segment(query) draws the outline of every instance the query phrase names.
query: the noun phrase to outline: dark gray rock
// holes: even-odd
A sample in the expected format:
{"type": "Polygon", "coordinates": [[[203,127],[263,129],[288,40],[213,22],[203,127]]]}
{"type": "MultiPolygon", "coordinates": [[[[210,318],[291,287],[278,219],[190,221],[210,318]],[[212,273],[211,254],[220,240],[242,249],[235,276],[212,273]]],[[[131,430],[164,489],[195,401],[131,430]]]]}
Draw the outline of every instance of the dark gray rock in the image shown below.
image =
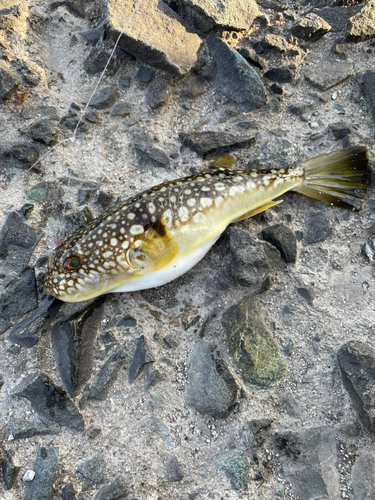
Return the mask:
{"type": "Polygon", "coordinates": [[[268,387],[274,382],[282,377],[285,371],[285,364],[280,354],[276,343],[271,336],[265,325],[262,317],[261,306],[252,296],[247,296],[240,302],[225,311],[222,318],[222,324],[227,336],[230,350],[241,371],[241,375],[246,383],[250,383],[262,388],[268,387]]]}
{"type": "Polygon", "coordinates": [[[363,80],[363,90],[366,100],[369,111],[374,122],[375,122],[375,72],[373,71],[367,70],[364,75],[363,80]]]}
{"type": "Polygon", "coordinates": [[[99,41],[104,39],[105,35],[105,28],[106,24],[104,21],[94,28],[79,32],[79,34],[89,42],[94,45],[96,45],[99,41]]]}
{"type": "Polygon", "coordinates": [[[262,143],[252,159],[248,164],[246,168],[271,169],[278,169],[287,168],[297,162],[301,161],[303,154],[302,149],[296,145],[292,143],[287,139],[280,137],[273,137],[262,143]]]}
{"type": "Polygon", "coordinates": [[[34,205],[30,203],[27,203],[23,205],[20,210],[21,213],[27,220],[31,214],[32,210],[34,209],[34,205]]]}
{"type": "Polygon", "coordinates": [[[265,48],[277,51],[277,52],[284,53],[290,50],[292,47],[285,38],[282,37],[278,35],[272,34],[267,34],[262,41],[262,46],[265,48]]]}
{"type": "Polygon", "coordinates": [[[4,60],[0,60],[0,99],[4,99],[10,95],[21,83],[21,77],[15,73],[10,69],[8,65],[4,60]]]}
{"type": "Polygon", "coordinates": [[[354,499],[367,500],[372,500],[375,496],[375,457],[370,454],[364,454],[358,458],[352,468],[351,475],[353,493],[354,499]]]}
{"type": "Polygon", "coordinates": [[[74,313],[59,319],[52,328],[52,343],[54,348],[58,369],[62,380],[68,392],[71,396],[76,396],[84,385],[91,377],[93,366],[93,352],[97,331],[103,316],[103,309],[101,306],[103,302],[103,298],[99,298],[89,305],[80,306],[74,313]]]}
{"type": "Polygon", "coordinates": [[[167,484],[181,481],[184,477],[180,466],[175,455],[171,455],[168,459],[164,465],[162,473],[158,479],[158,484],[167,484]]]}
{"type": "Polygon", "coordinates": [[[193,406],[196,410],[204,414],[210,415],[216,418],[226,418],[235,404],[237,389],[235,381],[216,351],[214,345],[204,341],[199,341],[195,345],[193,350],[189,357],[188,383],[185,388],[185,402],[189,405],[193,406]]]}
{"type": "Polygon", "coordinates": [[[130,492],[125,480],[124,476],[117,476],[113,481],[105,485],[99,490],[94,499],[95,500],[126,500],[130,492]]]}
{"type": "Polygon", "coordinates": [[[182,90],[182,94],[184,97],[191,98],[196,98],[205,93],[205,87],[203,82],[201,78],[195,75],[192,75],[184,84],[182,90]]]}
{"type": "Polygon", "coordinates": [[[74,488],[72,484],[69,484],[63,487],[61,495],[61,500],[76,500],[76,496],[74,488]]]}
{"type": "Polygon", "coordinates": [[[117,327],[126,328],[135,327],[137,324],[137,320],[132,317],[131,315],[127,314],[117,323],[117,327]]]}
{"type": "Polygon", "coordinates": [[[249,465],[247,460],[245,457],[237,456],[226,458],[218,462],[218,466],[220,470],[224,472],[228,478],[231,484],[232,489],[239,490],[246,487],[249,481],[249,465]]]}
{"type": "Polygon", "coordinates": [[[266,103],[266,93],[263,85],[256,72],[238,52],[229,46],[223,41],[211,34],[206,42],[216,68],[216,73],[214,78],[214,82],[218,90],[224,95],[238,104],[242,111],[248,112],[261,107],[266,103]]]}
{"type": "Polygon", "coordinates": [[[359,12],[349,19],[347,24],[345,36],[346,41],[353,42],[362,42],[370,39],[375,38],[375,16],[374,18],[375,0],[371,0],[366,2],[359,12]]]}
{"type": "Polygon", "coordinates": [[[1,465],[3,478],[7,491],[8,490],[12,489],[17,479],[20,470],[20,466],[16,466],[13,462],[13,460],[15,453],[12,449],[5,452],[1,461],[1,465]]]}
{"type": "Polygon", "coordinates": [[[100,115],[96,112],[92,110],[88,110],[84,116],[84,118],[85,120],[95,124],[99,123],[102,121],[100,115]]]}
{"type": "Polygon", "coordinates": [[[104,482],[106,475],[107,463],[105,457],[102,453],[98,453],[91,458],[83,460],[78,466],[76,471],[83,477],[83,482],[82,489],[87,490],[90,486],[94,485],[98,485],[104,482]]]}
{"type": "Polygon", "coordinates": [[[32,124],[29,129],[29,133],[31,138],[46,145],[51,146],[55,144],[58,141],[59,135],[58,129],[52,120],[47,119],[43,119],[39,121],[32,124]]]}
{"type": "Polygon", "coordinates": [[[151,169],[154,167],[160,168],[161,167],[170,167],[170,161],[167,155],[161,149],[157,148],[150,144],[150,140],[148,135],[145,130],[139,127],[134,127],[132,130],[132,134],[134,143],[134,147],[136,151],[138,160],[139,160],[140,167],[147,169],[151,169]]]}
{"type": "Polygon", "coordinates": [[[255,285],[261,285],[264,280],[268,277],[273,267],[280,259],[280,254],[273,246],[256,238],[249,233],[239,228],[231,226],[230,229],[231,271],[232,275],[237,282],[242,286],[247,287],[255,285]]]}
{"type": "Polygon", "coordinates": [[[0,232],[0,279],[12,272],[20,273],[27,264],[34,249],[42,235],[32,227],[24,223],[17,213],[11,212],[7,217],[5,223],[0,232]]]}
{"type": "Polygon", "coordinates": [[[186,274],[175,280],[160,287],[157,287],[152,289],[148,289],[141,291],[141,295],[148,303],[153,305],[164,311],[168,311],[174,308],[180,304],[180,301],[178,297],[178,293],[181,288],[185,288],[192,280],[192,275],[186,274]]]}
{"type": "Polygon", "coordinates": [[[328,62],[321,62],[313,64],[304,70],[304,75],[307,80],[312,86],[324,91],[329,89],[341,83],[353,75],[353,64],[350,62],[343,62],[330,61],[328,62]]]}
{"type": "Polygon", "coordinates": [[[112,86],[107,86],[96,92],[93,97],[90,103],[90,106],[100,110],[109,108],[113,106],[118,99],[119,96],[117,90],[112,86]]]}
{"type": "Polygon", "coordinates": [[[26,105],[22,107],[21,114],[22,117],[27,120],[32,119],[47,119],[57,121],[60,119],[56,108],[52,106],[26,106],[26,105]]]}
{"type": "Polygon", "coordinates": [[[286,66],[281,66],[277,67],[271,68],[264,74],[264,77],[273,82],[280,83],[280,84],[284,83],[288,83],[292,82],[293,78],[293,74],[291,70],[286,66]]]}
{"type": "Polygon", "coordinates": [[[84,426],[83,420],[81,415],[74,404],[67,395],[65,390],[55,385],[46,374],[39,372],[35,372],[26,377],[20,384],[13,389],[12,395],[25,398],[29,400],[33,409],[42,417],[57,424],[78,430],[83,430],[84,426]]]}
{"type": "Polygon", "coordinates": [[[174,448],[176,447],[176,443],[173,438],[173,436],[164,421],[156,417],[153,417],[151,423],[152,429],[164,442],[169,448],[174,448]]]}
{"type": "Polygon", "coordinates": [[[347,24],[348,19],[355,14],[358,10],[357,6],[339,9],[335,6],[333,7],[326,7],[314,9],[313,12],[314,13],[325,20],[331,27],[331,33],[342,33],[345,28],[347,24]]]}
{"type": "Polygon", "coordinates": [[[130,88],[130,77],[126,76],[121,76],[118,81],[118,88],[122,91],[124,91],[130,88]]]}
{"type": "Polygon", "coordinates": [[[165,104],[169,96],[169,86],[170,80],[167,78],[161,78],[153,84],[148,86],[145,95],[145,101],[153,110],[165,104]]]}
{"type": "Polygon", "coordinates": [[[297,242],[295,233],[291,229],[286,226],[282,224],[276,224],[278,225],[271,226],[262,231],[262,235],[265,240],[270,243],[278,249],[280,253],[282,258],[287,262],[295,262],[297,255],[297,242]]]}
{"type": "Polygon", "coordinates": [[[332,227],[332,222],[330,218],[326,213],[322,211],[323,212],[313,212],[308,214],[306,221],[305,242],[307,245],[326,240],[328,238],[331,236],[333,230],[332,227]]]}
{"type": "Polygon", "coordinates": [[[24,500],[51,500],[52,496],[52,489],[58,463],[59,451],[59,447],[47,449],[43,447],[38,450],[35,462],[34,461],[33,469],[35,473],[34,480],[26,482],[24,496],[24,500]]]}
{"type": "Polygon", "coordinates": [[[155,73],[155,71],[145,66],[141,66],[137,72],[135,77],[137,78],[139,82],[144,83],[149,83],[152,79],[155,73]]]}
{"type": "Polygon", "coordinates": [[[39,151],[35,148],[26,144],[17,144],[12,146],[7,155],[9,155],[20,163],[27,166],[34,164],[38,160],[39,156],[39,151]]]}
{"type": "Polygon", "coordinates": [[[348,135],[356,132],[354,128],[354,127],[347,123],[342,121],[338,122],[336,122],[329,125],[330,128],[336,140],[338,140],[342,139],[348,135]]]}
{"type": "Polygon", "coordinates": [[[298,290],[297,291],[302,298],[311,306],[313,305],[313,301],[315,297],[315,292],[312,288],[300,287],[296,289],[298,290]]]}
{"type": "Polygon", "coordinates": [[[14,440],[23,439],[27,439],[35,436],[44,435],[59,435],[60,429],[56,427],[48,427],[40,423],[38,424],[23,420],[14,418],[8,422],[7,429],[7,434],[9,438],[10,434],[14,440]]]}
{"type": "Polygon", "coordinates": [[[104,364],[100,371],[96,381],[90,391],[88,397],[92,399],[105,400],[107,396],[109,391],[116,379],[118,375],[120,369],[123,365],[126,359],[127,355],[127,350],[124,346],[120,346],[111,354],[104,364]]]}
{"type": "Polygon", "coordinates": [[[146,364],[154,362],[154,358],[146,342],[145,338],[142,334],[136,341],[136,346],[134,354],[130,362],[128,370],[128,379],[129,383],[133,382],[138,375],[140,374],[146,364]]]}
{"type": "Polygon", "coordinates": [[[265,70],[267,66],[267,61],[264,59],[258,56],[255,50],[251,48],[245,47],[246,48],[242,48],[238,51],[241,56],[251,65],[263,70],[265,70]]]}
{"type": "Polygon", "coordinates": [[[375,433],[375,418],[373,409],[375,405],[375,350],[366,343],[358,341],[350,341],[342,346],[337,353],[339,363],[344,386],[348,392],[354,407],[363,426],[371,433],[375,433]]]}
{"type": "Polygon", "coordinates": [[[292,27],[291,31],[292,35],[296,37],[304,40],[315,41],[319,39],[331,30],[331,27],[325,20],[313,13],[308,13],[305,17],[294,26],[292,27]]]}
{"type": "Polygon", "coordinates": [[[314,104],[310,103],[297,103],[299,104],[290,105],[289,108],[290,112],[295,115],[299,117],[304,121],[309,121],[315,108],[314,104]]]}
{"type": "MultiPolygon", "coordinates": [[[[84,70],[90,75],[94,75],[101,74],[108,63],[111,51],[103,49],[93,48],[87,57],[84,61],[83,66],[84,70]]],[[[106,74],[113,76],[116,72],[118,68],[119,64],[117,59],[112,58],[109,63],[106,70],[106,74]]]]}
{"type": "Polygon", "coordinates": [[[116,104],[111,112],[111,116],[118,116],[123,117],[127,116],[131,113],[132,109],[131,105],[127,103],[121,102],[116,104]]]}
{"type": "Polygon", "coordinates": [[[225,155],[235,150],[251,147],[255,142],[254,134],[234,134],[230,132],[212,131],[205,131],[201,132],[180,133],[180,139],[183,145],[189,148],[204,157],[215,154],[216,155],[225,155]]]}

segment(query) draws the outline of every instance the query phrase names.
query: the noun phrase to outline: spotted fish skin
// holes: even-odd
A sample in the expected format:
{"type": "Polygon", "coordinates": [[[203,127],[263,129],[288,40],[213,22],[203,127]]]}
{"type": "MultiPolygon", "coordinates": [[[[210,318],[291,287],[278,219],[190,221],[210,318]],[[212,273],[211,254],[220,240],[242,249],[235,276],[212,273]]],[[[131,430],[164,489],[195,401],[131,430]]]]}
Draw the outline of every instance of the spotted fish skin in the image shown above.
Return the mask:
{"type": "MultiPolygon", "coordinates": [[[[50,257],[45,278],[46,291],[61,300],[68,302],[83,301],[105,293],[116,291],[131,291],[155,287],[171,281],[191,268],[203,257],[230,223],[248,217],[277,203],[272,200],[290,190],[303,191],[306,181],[306,168],[301,164],[286,169],[274,170],[233,170],[223,167],[216,167],[195,175],[162,184],[118,204],[84,227],[65,238],[50,257]],[[69,263],[76,267],[71,269],[69,263]]],[[[355,186],[360,186],[363,192],[364,181],[359,183],[357,176],[355,186]]],[[[321,171],[321,160],[316,164],[321,171]]],[[[316,168],[313,164],[311,168],[315,172],[316,168]]]]}

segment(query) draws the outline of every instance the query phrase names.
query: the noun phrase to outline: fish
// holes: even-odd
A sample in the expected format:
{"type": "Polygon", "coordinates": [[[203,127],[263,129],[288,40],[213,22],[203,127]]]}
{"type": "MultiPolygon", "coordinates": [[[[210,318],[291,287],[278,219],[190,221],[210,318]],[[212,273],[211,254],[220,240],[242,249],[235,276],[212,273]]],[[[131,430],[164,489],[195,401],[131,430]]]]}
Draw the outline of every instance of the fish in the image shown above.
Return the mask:
{"type": "Polygon", "coordinates": [[[251,217],[281,202],[280,196],[289,191],[295,191],[329,204],[353,210],[359,210],[367,190],[368,178],[368,150],[366,146],[352,146],[297,163],[287,168],[261,169],[233,169],[235,160],[231,155],[215,160],[206,170],[193,175],[160,184],[117,204],[89,223],[63,239],[49,258],[44,283],[45,291],[64,302],[81,302],[107,293],[120,292],[129,292],[157,287],[170,282],[188,271],[204,257],[229,224],[251,217]]]}

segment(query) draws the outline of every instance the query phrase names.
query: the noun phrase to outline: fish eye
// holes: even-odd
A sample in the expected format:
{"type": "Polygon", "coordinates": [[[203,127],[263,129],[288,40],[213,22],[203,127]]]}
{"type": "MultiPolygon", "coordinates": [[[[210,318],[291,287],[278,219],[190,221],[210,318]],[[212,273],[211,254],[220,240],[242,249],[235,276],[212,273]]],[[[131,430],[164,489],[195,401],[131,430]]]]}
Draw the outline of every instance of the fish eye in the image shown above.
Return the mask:
{"type": "Polygon", "coordinates": [[[69,270],[74,270],[78,268],[80,264],[80,260],[79,258],[75,256],[70,256],[72,257],[67,258],[64,263],[64,267],[69,270]]]}

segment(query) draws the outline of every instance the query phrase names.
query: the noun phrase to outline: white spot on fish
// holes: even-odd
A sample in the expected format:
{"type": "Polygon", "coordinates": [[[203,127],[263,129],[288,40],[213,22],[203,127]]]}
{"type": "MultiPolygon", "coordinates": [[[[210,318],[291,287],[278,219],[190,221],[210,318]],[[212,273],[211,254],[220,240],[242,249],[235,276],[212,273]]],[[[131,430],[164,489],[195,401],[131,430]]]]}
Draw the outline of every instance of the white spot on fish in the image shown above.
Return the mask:
{"type": "Polygon", "coordinates": [[[121,246],[123,249],[127,249],[129,246],[129,241],[124,241],[121,246]]]}
{"type": "Polygon", "coordinates": [[[212,199],[210,198],[201,198],[200,201],[201,206],[204,208],[212,205],[212,199]]]}
{"type": "Polygon", "coordinates": [[[224,198],[221,196],[220,196],[215,199],[215,203],[216,207],[218,207],[224,202],[224,198]]]}
{"type": "Polygon", "coordinates": [[[111,238],[110,242],[111,246],[117,246],[118,242],[119,241],[115,238],[111,238]]]}
{"type": "Polygon", "coordinates": [[[189,213],[187,208],[185,207],[180,207],[178,211],[178,215],[180,218],[182,222],[183,222],[187,221],[189,217],[189,213]]]}
{"type": "Polygon", "coordinates": [[[156,208],[154,204],[155,203],[149,202],[151,203],[148,203],[147,207],[150,214],[153,214],[155,212],[156,208]]]}
{"type": "Polygon", "coordinates": [[[135,214],[131,212],[130,211],[127,215],[128,219],[133,220],[135,218],[135,214]]]}
{"type": "Polygon", "coordinates": [[[218,182],[219,183],[215,183],[215,186],[216,190],[220,191],[225,190],[226,186],[222,183],[218,182]]]}
{"type": "Polygon", "coordinates": [[[112,257],[113,253],[112,251],[107,251],[103,253],[103,257],[107,259],[108,258],[112,257]]]}
{"type": "Polygon", "coordinates": [[[192,207],[196,204],[196,200],[193,198],[189,198],[191,199],[187,200],[187,204],[191,207],[192,207]]]}
{"type": "Polygon", "coordinates": [[[130,233],[134,235],[142,234],[144,231],[144,227],[141,225],[133,225],[130,229],[130,233]]]}
{"type": "Polygon", "coordinates": [[[196,223],[202,223],[204,222],[206,218],[204,214],[200,212],[197,212],[193,217],[193,221],[196,223]]]}

